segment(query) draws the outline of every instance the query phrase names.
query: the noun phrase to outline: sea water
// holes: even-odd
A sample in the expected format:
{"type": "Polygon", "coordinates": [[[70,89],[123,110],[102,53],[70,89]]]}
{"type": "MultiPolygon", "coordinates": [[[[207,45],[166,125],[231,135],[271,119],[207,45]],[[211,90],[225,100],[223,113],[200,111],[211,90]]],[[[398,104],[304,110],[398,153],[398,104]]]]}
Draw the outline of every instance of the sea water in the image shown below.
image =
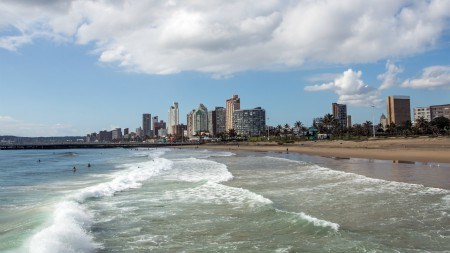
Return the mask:
{"type": "Polygon", "coordinates": [[[82,149],[78,150],[9,150],[0,152],[0,252],[245,252],[450,252],[450,172],[450,167],[434,164],[403,164],[362,160],[345,160],[278,153],[212,151],[197,149],[82,149]]]}

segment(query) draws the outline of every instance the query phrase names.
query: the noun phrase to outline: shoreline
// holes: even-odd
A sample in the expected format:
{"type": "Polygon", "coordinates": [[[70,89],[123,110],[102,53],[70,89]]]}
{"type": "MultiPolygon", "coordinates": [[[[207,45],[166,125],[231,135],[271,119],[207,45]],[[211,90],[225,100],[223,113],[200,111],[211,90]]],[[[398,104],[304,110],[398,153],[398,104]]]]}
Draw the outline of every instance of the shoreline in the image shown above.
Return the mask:
{"type": "MultiPolygon", "coordinates": [[[[375,139],[360,141],[343,141],[339,140],[333,141],[326,140],[297,142],[296,143],[279,145],[277,143],[269,142],[247,143],[247,142],[228,144],[214,144],[210,143],[201,145],[201,148],[223,150],[233,150],[260,151],[289,152],[326,157],[349,158],[359,158],[383,160],[421,162],[444,163],[450,163],[450,138],[446,137],[428,138],[430,137],[421,137],[419,138],[409,138],[375,139]]],[[[191,146],[181,148],[195,148],[191,146]]]]}

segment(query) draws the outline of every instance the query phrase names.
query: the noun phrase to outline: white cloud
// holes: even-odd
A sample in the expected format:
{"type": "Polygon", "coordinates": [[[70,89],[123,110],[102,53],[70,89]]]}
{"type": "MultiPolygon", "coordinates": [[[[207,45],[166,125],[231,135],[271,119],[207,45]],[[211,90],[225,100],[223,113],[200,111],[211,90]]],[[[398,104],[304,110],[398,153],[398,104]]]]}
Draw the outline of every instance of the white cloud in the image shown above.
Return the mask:
{"type": "Polygon", "coordinates": [[[343,72],[343,74],[338,77],[332,82],[319,85],[307,86],[304,89],[307,91],[315,91],[332,90],[339,96],[338,103],[341,103],[356,106],[364,106],[379,105],[381,101],[379,98],[380,92],[376,89],[370,86],[365,84],[361,79],[362,74],[361,70],[356,72],[351,69],[347,69],[349,70],[343,72]]]}
{"type": "Polygon", "coordinates": [[[401,86],[406,87],[417,89],[438,89],[436,88],[450,89],[450,66],[432,66],[423,69],[422,74],[419,78],[413,79],[408,79],[403,82],[401,86]]]}
{"type": "Polygon", "coordinates": [[[71,125],[58,123],[50,125],[35,123],[28,122],[16,119],[10,116],[0,116],[0,124],[1,128],[0,131],[0,135],[5,135],[28,136],[57,136],[76,135],[78,131],[74,129],[71,125]]]}
{"type": "Polygon", "coordinates": [[[401,67],[397,66],[389,61],[387,61],[386,66],[386,72],[382,74],[378,75],[377,79],[382,81],[382,83],[379,88],[380,90],[387,89],[396,85],[400,82],[399,81],[397,77],[398,74],[402,73],[404,69],[401,67]]]}
{"type": "Polygon", "coordinates": [[[305,0],[293,1],[271,0],[256,3],[249,0],[174,1],[139,0],[129,1],[83,0],[61,1],[4,0],[0,4],[0,47],[13,50],[40,37],[94,45],[101,62],[116,64],[126,70],[154,74],[166,74],[188,71],[206,72],[216,76],[228,76],[239,71],[298,67],[310,62],[319,63],[362,63],[417,54],[431,49],[440,42],[443,32],[448,30],[450,0],[417,1],[413,0],[395,1],[361,0],[335,1],[322,0],[314,1],[305,0]]]}

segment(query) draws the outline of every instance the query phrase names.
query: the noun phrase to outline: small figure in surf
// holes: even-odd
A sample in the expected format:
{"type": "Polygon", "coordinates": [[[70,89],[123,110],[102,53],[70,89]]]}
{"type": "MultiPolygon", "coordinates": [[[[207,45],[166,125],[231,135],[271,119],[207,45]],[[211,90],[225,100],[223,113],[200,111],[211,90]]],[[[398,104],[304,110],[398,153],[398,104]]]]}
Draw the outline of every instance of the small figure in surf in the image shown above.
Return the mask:
{"type": "Polygon", "coordinates": [[[91,166],[91,164],[89,162],[87,166],[89,169],[91,166]]]}
{"type": "Polygon", "coordinates": [[[76,171],[76,167],[74,165],[73,170],[74,174],[76,171]]]}

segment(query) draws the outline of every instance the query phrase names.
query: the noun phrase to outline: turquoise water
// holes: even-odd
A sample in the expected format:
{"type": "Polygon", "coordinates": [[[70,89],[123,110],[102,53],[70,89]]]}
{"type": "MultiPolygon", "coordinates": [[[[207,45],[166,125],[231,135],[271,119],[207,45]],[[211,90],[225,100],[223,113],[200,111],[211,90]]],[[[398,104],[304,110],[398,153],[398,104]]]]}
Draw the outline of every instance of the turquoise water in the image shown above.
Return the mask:
{"type": "Polygon", "coordinates": [[[0,252],[266,252],[450,252],[450,204],[449,167],[419,164],[404,164],[359,160],[341,160],[303,156],[294,154],[214,151],[190,149],[110,149],[106,150],[28,150],[0,152],[0,252]]]}

